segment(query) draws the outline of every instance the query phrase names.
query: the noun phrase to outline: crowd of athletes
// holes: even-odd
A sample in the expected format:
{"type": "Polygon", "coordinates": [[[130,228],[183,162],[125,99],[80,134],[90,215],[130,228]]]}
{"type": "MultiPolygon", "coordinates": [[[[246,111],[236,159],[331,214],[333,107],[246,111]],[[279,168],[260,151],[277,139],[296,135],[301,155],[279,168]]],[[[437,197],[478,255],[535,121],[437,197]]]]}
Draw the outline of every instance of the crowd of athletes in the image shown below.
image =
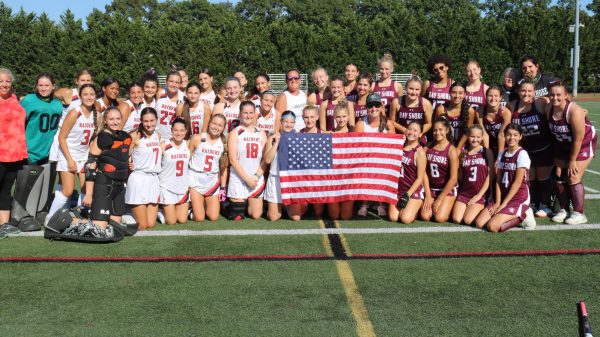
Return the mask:
{"type": "Polygon", "coordinates": [[[217,220],[222,213],[229,220],[258,219],[264,215],[273,222],[285,216],[298,221],[310,211],[315,216],[341,220],[367,216],[369,209],[382,218],[409,224],[417,219],[440,222],[450,221],[498,232],[520,225],[535,228],[535,215],[570,224],[585,223],[583,175],[594,156],[597,136],[585,110],[570,100],[568,90],[559,79],[543,73],[535,57],[523,57],[517,68],[506,68],[499,85],[482,82],[480,65],[475,60],[463,65],[467,81],[463,83],[449,78],[452,61],[444,55],[433,56],[426,65],[430,76],[426,81],[414,74],[403,84],[391,79],[394,61],[386,54],[378,61],[378,79],[348,63],[342,76],[331,76],[321,67],[310,73],[316,89],[308,94],[301,90],[300,70],[287,70],[285,90],[277,96],[270,88],[270,77],[264,73],[256,75],[252,87],[243,72],[236,72],[217,88],[211,70],[203,69],[193,76],[176,68],[166,76],[166,87],[160,87],[157,75],[152,69],[138,81],[127,85],[127,99],[117,99],[124,84],[109,76],[96,88],[90,70],[80,70],[75,77],[76,88],[57,88],[51,73],[38,74],[34,92],[18,99],[11,89],[15,78],[9,69],[0,70],[0,188],[0,237],[19,230],[10,220],[12,187],[22,165],[55,163],[60,179],[46,220],[65,207],[89,207],[89,220],[99,236],[112,236],[110,220],[120,222],[123,215],[130,212],[141,229],[153,228],[158,220],[169,225],[193,221],[217,220]],[[282,206],[276,153],[282,133],[377,132],[404,134],[405,141],[397,204],[388,205],[363,201],[322,204],[282,206]],[[72,198],[77,185],[81,186],[78,201],[72,198]]]}

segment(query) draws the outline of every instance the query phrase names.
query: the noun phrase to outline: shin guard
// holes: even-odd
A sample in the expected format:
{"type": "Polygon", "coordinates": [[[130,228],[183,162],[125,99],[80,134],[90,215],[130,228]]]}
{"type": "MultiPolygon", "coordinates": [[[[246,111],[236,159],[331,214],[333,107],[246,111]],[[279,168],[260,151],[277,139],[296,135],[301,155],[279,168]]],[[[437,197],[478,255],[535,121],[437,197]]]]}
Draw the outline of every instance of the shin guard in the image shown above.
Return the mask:
{"type": "Polygon", "coordinates": [[[571,185],[569,185],[569,189],[573,206],[573,210],[576,212],[583,214],[584,212],[584,203],[585,193],[584,186],[580,181],[579,183],[571,185]]]}

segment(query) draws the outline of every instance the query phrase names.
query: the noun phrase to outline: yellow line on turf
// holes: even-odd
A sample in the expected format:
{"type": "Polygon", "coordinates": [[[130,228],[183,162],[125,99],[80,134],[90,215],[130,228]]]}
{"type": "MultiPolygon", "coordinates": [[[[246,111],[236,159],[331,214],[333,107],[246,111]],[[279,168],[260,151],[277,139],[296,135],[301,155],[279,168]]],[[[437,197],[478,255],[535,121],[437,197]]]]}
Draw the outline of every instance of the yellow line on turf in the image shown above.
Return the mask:
{"type": "MultiPolygon", "coordinates": [[[[350,308],[356,324],[356,332],[359,337],[376,337],[374,329],[369,317],[364,301],[359,291],[351,269],[349,263],[343,259],[335,261],[339,277],[345,292],[347,301],[350,308]]],[[[324,234],[323,237],[323,242],[327,255],[331,257],[334,256],[330,243],[328,235],[324,234]]],[[[350,256],[349,246],[344,236],[338,233],[339,236],[347,256],[350,256]]],[[[319,220],[320,228],[325,229],[325,224],[323,220],[319,220]]],[[[334,221],[334,223],[337,228],[341,228],[341,227],[338,221],[334,221]]]]}
{"type": "MultiPolygon", "coordinates": [[[[340,232],[339,236],[342,244],[347,256],[351,258],[352,254],[350,250],[350,248],[345,236],[341,233],[340,232]]],[[[334,223],[336,228],[340,229],[342,228],[339,222],[340,221],[335,220],[334,223]]]]}
{"type": "MultiPolygon", "coordinates": [[[[334,254],[331,247],[328,236],[325,233],[323,236],[322,234],[322,239],[323,245],[325,249],[326,254],[328,257],[332,257],[335,255],[334,254]]],[[[320,220],[318,221],[321,229],[325,229],[325,224],[323,220],[320,220]]]]}
{"type": "Polygon", "coordinates": [[[347,261],[341,260],[337,260],[336,265],[340,279],[344,288],[347,300],[357,325],[356,329],[358,337],[376,337],[373,326],[369,318],[365,303],[359,292],[350,267],[347,261]]]}

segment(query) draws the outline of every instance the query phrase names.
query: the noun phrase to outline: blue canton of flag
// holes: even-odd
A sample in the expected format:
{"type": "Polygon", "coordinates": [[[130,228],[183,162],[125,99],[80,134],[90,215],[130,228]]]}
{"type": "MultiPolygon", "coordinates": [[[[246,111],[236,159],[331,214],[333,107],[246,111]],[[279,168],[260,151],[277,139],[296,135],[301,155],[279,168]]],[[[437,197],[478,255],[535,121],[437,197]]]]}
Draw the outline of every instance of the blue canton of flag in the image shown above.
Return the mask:
{"type": "Polygon", "coordinates": [[[278,162],[280,170],[297,170],[320,169],[329,169],[332,165],[332,138],[331,134],[295,134],[293,138],[290,134],[283,134],[280,144],[281,149],[278,154],[278,162]]]}

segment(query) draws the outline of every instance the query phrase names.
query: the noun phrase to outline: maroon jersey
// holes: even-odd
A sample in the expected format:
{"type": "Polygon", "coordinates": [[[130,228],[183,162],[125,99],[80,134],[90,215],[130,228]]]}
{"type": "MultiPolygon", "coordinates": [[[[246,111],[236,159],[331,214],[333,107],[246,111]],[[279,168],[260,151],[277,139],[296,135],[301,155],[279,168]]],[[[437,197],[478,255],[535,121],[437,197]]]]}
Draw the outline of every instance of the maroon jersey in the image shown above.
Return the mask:
{"type": "Polygon", "coordinates": [[[531,162],[527,153],[523,148],[518,148],[514,153],[510,154],[505,150],[500,154],[497,164],[498,175],[497,178],[497,184],[499,185],[501,194],[501,199],[503,202],[515,180],[517,169],[518,167],[525,168],[525,174],[523,179],[519,184],[519,189],[509,202],[502,213],[509,214],[513,214],[517,215],[523,219],[525,215],[526,208],[529,204],[529,200],[528,173],[531,162]]]}
{"type": "Polygon", "coordinates": [[[465,127],[462,122],[460,115],[456,116],[450,116],[448,113],[447,105],[444,105],[444,112],[443,116],[445,116],[451,126],[450,130],[451,134],[452,144],[456,146],[462,137],[464,133],[464,129],[465,127]]]}
{"type": "MultiPolygon", "coordinates": [[[[490,150],[491,148],[496,155],[498,151],[498,136],[500,132],[503,122],[502,115],[505,108],[501,107],[498,112],[494,115],[492,120],[488,119],[485,115],[483,118],[483,126],[485,130],[489,136],[490,150]]],[[[485,108],[484,110],[483,110],[486,115],[485,108]]]]}
{"type": "Polygon", "coordinates": [[[325,98],[317,91],[315,91],[316,103],[317,106],[320,106],[323,101],[327,100],[327,98],[325,98]]]}
{"type": "Polygon", "coordinates": [[[519,113],[517,111],[519,107],[520,100],[516,100],[514,111],[512,114],[512,122],[521,126],[523,130],[523,137],[521,143],[523,148],[529,153],[539,152],[545,150],[550,149],[552,145],[552,137],[546,117],[538,112],[535,103],[532,103],[529,112],[519,113]]]}
{"type": "Polygon", "coordinates": [[[448,79],[446,87],[441,88],[435,87],[434,82],[430,80],[430,84],[426,91],[426,98],[432,103],[434,111],[437,105],[448,103],[450,100],[450,87],[452,84],[452,80],[448,79]]]}
{"type": "Polygon", "coordinates": [[[373,92],[379,94],[381,98],[382,103],[385,107],[386,114],[389,115],[390,107],[394,98],[396,98],[398,93],[396,91],[395,87],[395,83],[392,79],[389,86],[382,87],[376,82],[373,92]]]}
{"type": "Polygon", "coordinates": [[[487,161],[486,148],[482,147],[474,154],[465,153],[462,158],[461,163],[461,182],[459,188],[459,197],[465,197],[467,201],[480,192],[487,177],[488,177],[489,169],[487,161]]]}
{"type": "MultiPolygon", "coordinates": [[[[568,118],[571,106],[571,102],[567,100],[567,104],[560,120],[555,120],[551,115],[549,119],[549,126],[550,130],[555,137],[557,141],[555,145],[554,153],[556,158],[564,160],[569,160],[572,151],[573,135],[572,129],[568,122],[568,118]]],[[[594,127],[590,122],[587,114],[585,117],[585,131],[580,150],[577,157],[577,160],[582,161],[594,156],[597,140],[597,135],[594,127]]],[[[554,107],[552,107],[552,112],[554,111],[554,107]]]]}
{"type": "Polygon", "coordinates": [[[396,120],[399,124],[406,128],[411,121],[416,121],[423,125],[425,121],[425,112],[423,108],[422,97],[418,98],[418,107],[407,107],[405,101],[407,96],[403,96],[400,100],[400,105],[396,120]]]}
{"type": "Polygon", "coordinates": [[[324,101],[327,103],[326,112],[326,130],[329,131],[334,131],[336,126],[334,112],[334,111],[336,105],[330,100],[326,100],[328,101],[324,101]]]}
{"type": "Polygon", "coordinates": [[[346,100],[349,101],[353,102],[357,100],[358,98],[358,93],[356,87],[356,83],[355,85],[351,91],[350,92],[346,92],[344,88],[345,97],[346,95],[346,100]]]}
{"type": "Polygon", "coordinates": [[[436,150],[432,147],[428,149],[426,155],[427,159],[427,163],[426,172],[428,177],[430,189],[440,190],[444,188],[447,182],[450,177],[449,171],[450,167],[449,156],[449,151],[451,144],[449,143],[443,150],[439,151],[436,150]]]}
{"type": "Polygon", "coordinates": [[[466,92],[465,98],[467,102],[475,111],[479,111],[479,108],[485,106],[486,102],[486,98],[484,90],[484,83],[481,83],[480,86],[477,91],[473,92],[467,91],[466,92]]]}
{"type": "Polygon", "coordinates": [[[368,110],[366,104],[362,104],[354,103],[355,119],[355,121],[357,121],[363,118],[368,114],[368,110]]]}
{"type": "MultiPolygon", "coordinates": [[[[415,154],[421,146],[417,145],[415,148],[408,150],[405,149],[402,159],[402,167],[400,173],[400,177],[398,189],[398,194],[401,198],[410,188],[417,178],[417,173],[418,171],[415,159],[415,154]]],[[[423,186],[421,185],[410,197],[414,199],[423,199],[424,197],[423,186]]]]}

